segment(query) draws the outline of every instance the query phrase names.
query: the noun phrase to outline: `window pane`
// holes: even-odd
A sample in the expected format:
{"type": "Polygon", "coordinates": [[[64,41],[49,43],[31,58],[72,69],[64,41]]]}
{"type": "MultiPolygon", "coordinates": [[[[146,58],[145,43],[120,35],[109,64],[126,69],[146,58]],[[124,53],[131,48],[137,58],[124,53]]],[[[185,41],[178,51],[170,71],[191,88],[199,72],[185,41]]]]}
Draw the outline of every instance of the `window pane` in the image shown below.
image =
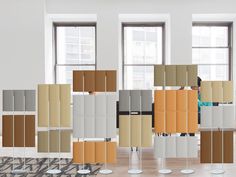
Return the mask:
{"type": "Polygon", "coordinates": [[[60,84],[71,84],[72,86],[73,82],[72,80],[73,74],[73,70],[95,70],[95,65],[93,66],[57,66],[56,69],[57,77],[56,75],[57,79],[57,83],[60,84]]]}
{"type": "Polygon", "coordinates": [[[230,79],[228,77],[228,65],[198,65],[198,74],[201,78],[203,80],[226,80],[230,79]]]}
{"type": "Polygon", "coordinates": [[[152,66],[125,66],[124,69],[124,88],[127,89],[152,89],[153,87],[154,74],[153,73],[154,67],[152,66]]]}
{"type": "Polygon", "coordinates": [[[161,64],[162,62],[162,27],[124,27],[124,63],[127,64],[161,64]]]}
{"type": "Polygon", "coordinates": [[[95,41],[95,27],[93,26],[82,26],[78,27],[57,27],[57,63],[60,64],[95,64],[95,52],[96,48],[95,41]]]}
{"type": "Polygon", "coordinates": [[[229,50],[228,48],[224,49],[211,49],[193,48],[192,52],[192,60],[193,64],[228,64],[229,56],[229,50]]]}
{"type": "Polygon", "coordinates": [[[228,27],[226,26],[194,26],[192,29],[192,37],[193,35],[192,45],[198,47],[198,46],[205,47],[227,47],[228,45],[228,27]]]}

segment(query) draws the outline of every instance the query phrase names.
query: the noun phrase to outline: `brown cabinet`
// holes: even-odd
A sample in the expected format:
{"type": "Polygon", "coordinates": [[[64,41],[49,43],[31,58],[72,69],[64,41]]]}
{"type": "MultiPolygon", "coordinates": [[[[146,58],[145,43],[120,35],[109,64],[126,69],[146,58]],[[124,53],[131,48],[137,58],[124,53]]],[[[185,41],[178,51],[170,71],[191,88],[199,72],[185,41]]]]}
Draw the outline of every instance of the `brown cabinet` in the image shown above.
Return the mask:
{"type": "Polygon", "coordinates": [[[229,163],[233,163],[233,131],[224,131],[222,135],[222,131],[212,131],[214,132],[208,131],[202,131],[201,134],[201,149],[200,154],[201,152],[200,158],[200,162],[203,163],[229,163]]]}

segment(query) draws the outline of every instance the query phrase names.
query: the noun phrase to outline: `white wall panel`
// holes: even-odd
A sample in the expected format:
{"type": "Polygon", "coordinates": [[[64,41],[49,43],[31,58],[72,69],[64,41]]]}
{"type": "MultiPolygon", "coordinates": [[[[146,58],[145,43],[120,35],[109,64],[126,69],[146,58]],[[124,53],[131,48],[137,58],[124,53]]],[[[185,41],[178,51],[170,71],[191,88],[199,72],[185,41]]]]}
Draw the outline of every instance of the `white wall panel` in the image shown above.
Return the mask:
{"type": "Polygon", "coordinates": [[[95,123],[95,137],[98,138],[106,138],[106,118],[103,116],[96,116],[95,123]]]}
{"type": "Polygon", "coordinates": [[[178,158],[182,158],[187,157],[187,151],[188,147],[187,142],[187,137],[177,137],[176,140],[177,143],[175,144],[177,144],[176,149],[177,153],[176,157],[178,158]]]}
{"type": "Polygon", "coordinates": [[[84,97],[80,95],[74,95],[73,98],[73,137],[79,138],[83,138],[84,136],[84,97]]]}
{"type": "Polygon", "coordinates": [[[171,158],[176,157],[176,137],[172,136],[168,137],[166,137],[165,140],[166,141],[165,146],[166,153],[165,154],[166,158],[171,158]]]}
{"type": "Polygon", "coordinates": [[[154,143],[154,154],[156,158],[165,158],[165,139],[167,138],[160,136],[155,136],[154,143]]]}
{"type": "Polygon", "coordinates": [[[93,116],[85,116],[84,123],[84,137],[87,138],[94,138],[95,136],[95,117],[93,116]]]}
{"type": "Polygon", "coordinates": [[[195,136],[191,137],[187,137],[188,149],[187,159],[188,158],[197,158],[198,156],[198,141],[197,137],[193,137],[195,136]]]}

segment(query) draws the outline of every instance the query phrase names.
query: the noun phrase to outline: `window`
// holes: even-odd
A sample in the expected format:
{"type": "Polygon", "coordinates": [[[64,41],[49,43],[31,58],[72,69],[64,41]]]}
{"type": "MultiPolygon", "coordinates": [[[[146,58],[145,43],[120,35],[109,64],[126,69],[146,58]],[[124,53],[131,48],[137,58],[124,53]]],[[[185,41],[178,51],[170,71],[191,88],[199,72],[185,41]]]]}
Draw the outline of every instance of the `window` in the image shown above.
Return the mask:
{"type": "Polygon", "coordinates": [[[123,24],[123,83],[123,89],[149,89],[153,88],[154,84],[153,82],[154,78],[154,64],[163,64],[164,60],[164,48],[164,37],[163,39],[164,34],[163,30],[164,28],[164,24],[123,24]]]}
{"type": "Polygon", "coordinates": [[[96,24],[81,24],[77,25],[59,24],[54,24],[55,30],[55,52],[56,56],[55,69],[55,83],[65,83],[72,84],[72,77],[73,75],[72,70],[95,70],[96,66],[96,24]]]}
{"type": "Polygon", "coordinates": [[[232,47],[231,32],[232,28],[231,24],[209,24],[211,23],[203,24],[199,24],[195,23],[197,24],[193,24],[192,33],[192,64],[198,64],[198,75],[204,80],[231,80],[231,75],[232,71],[231,66],[231,58],[232,54],[231,51],[232,47]]]}

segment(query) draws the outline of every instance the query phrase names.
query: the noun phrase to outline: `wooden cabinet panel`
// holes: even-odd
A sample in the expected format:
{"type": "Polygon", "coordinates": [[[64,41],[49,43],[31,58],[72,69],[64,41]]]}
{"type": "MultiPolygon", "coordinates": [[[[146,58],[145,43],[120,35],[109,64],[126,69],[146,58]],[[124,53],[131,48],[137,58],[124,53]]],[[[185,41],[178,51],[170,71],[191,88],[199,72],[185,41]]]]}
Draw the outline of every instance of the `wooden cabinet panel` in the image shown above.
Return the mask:
{"type": "Polygon", "coordinates": [[[185,65],[177,65],[176,68],[176,78],[177,76],[176,81],[176,85],[179,86],[186,86],[188,85],[187,78],[187,66],[185,65]]]}
{"type": "Polygon", "coordinates": [[[189,90],[187,91],[188,93],[188,111],[194,112],[198,112],[198,91],[196,90],[189,90]]]}
{"type": "Polygon", "coordinates": [[[200,162],[203,163],[210,163],[211,161],[211,148],[212,150],[211,141],[211,132],[207,131],[203,131],[199,134],[201,135],[200,140],[201,141],[200,144],[200,162]]]}
{"type": "Polygon", "coordinates": [[[87,92],[93,92],[97,91],[95,89],[95,71],[84,71],[84,91],[87,92]]]}
{"type": "Polygon", "coordinates": [[[165,110],[165,97],[166,91],[164,90],[156,90],[155,93],[154,98],[154,102],[155,112],[159,111],[164,112],[165,110]]]}
{"type": "Polygon", "coordinates": [[[165,68],[165,82],[166,86],[176,86],[176,65],[166,65],[165,68]]]}
{"type": "Polygon", "coordinates": [[[141,139],[142,141],[142,147],[151,147],[152,145],[152,116],[150,115],[142,115],[142,129],[141,127],[142,133],[141,131],[142,135],[141,139]]]}
{"type": "Polygon", "coordinates": [[[212,101],[215,102],[223,102],[223,86],[221,81],[213,81],[212,84],[212,101]]]}
{"type": "Polygon", "coordinates": [[[107,159],[107,163],[116,163],[117,156],[116,149],[116,145],[117,147],[116,142],[107,142],[107,157],[106,155],[107,159]]]}
{"type": "Polygon", "coordinates": [[[54,153],[59,152],[60,152],[59,141],[60,139],[59,130],[50,130],[49,133],[49,139],[50,137],[49,142],[49,146],[50,152],[54,153]]]}
{"type": "Polygon", "coordinates": [[[131,104],[130,111],[137,111],[137,112],[141,110],[141,91],[139,90],[133,90],[130,92],[131,100],[131,104]]]}
{"type": "Polygon", "coordinates": [[[3,122],[2,126],[3,128],[2,132],[2,136],[3,140],[2,141],[3,145],[1,146],[6,147],[12,147],[13,145],[13,130],[12,132],[13,128],[13,116],[11,115],[3,115],[2,118],[2,124],[3,122]]]}
{"type": "Polygon", "coordinates": [[[85,142],[84,145],[85,150],[84,153],[84,159],[85,163],[92,163],[92,164],[96,163],[95,158],[95,142],[85,142]]]}
{"type": "Polygon", "coordinates": [[[187,108],[187,103],[188,99],[187,101],[188,91],[186,90],[180,90],[176,91],[176,110],[179,111],[187,111],[188,107],[187,108]]]}
{"type": "Polygon", "coordinates": [[[95,79],[96,77],[95,82],[95,88],[97,92],[105,92],[107,88],[105,87],[107,87],[106,84],[106,71],[95,71],[95,79]]]}
{"type": "Polygon", "coordinates": [[[66,153],[67,152],[71,152],[71,130],[61,130],[60,135],[60,152],[66,153]]]}
{"type": "Polygon", "coordinates": [[[35,147],[35,116],[33,115],[26,115],[25,118],[25,147],[35,147]]]}
{"type": "Polygon", "coordinates": [[[165,121],[166,128],[166,132],[169,133],[176,133],[176,112],[167,111],[165,114],[166,114],[166,123],[165,121]]]}
{"type": "Polygon", "coordinates": [[[131,115],[131,119],[130,117],[131,121],[131,145],[129,146],[134,147],[141,147],[141,134],[142,136],[141,131],[142,131],[141,128],[141,115],[131,115]]]}
{"type": "Polygon", "coordinates": [[[155,132],[159,133],[160,132],[165,132],[165,112],[155,112],[154,126],[155,132]]]}
{"type": "Polygon", "coordinates": [[[84,160],[84,142],[73,142],[73,163],[77,164],[81,164],[85,163],[84,160]]]}
{"type": "Polygon", "coordinates": [[[233,150],[234,144],[233,131],[225,131],[223,132],[224,136],[223,142],[224,150],[224,163],[233,163],[234,159],[233,160],[234,156],[234,152],[233,150]]]}
{"type": "Polygon", "coordinates": [[[166,93],[165,97],[166,95],[166,102],[165,100],[166,109],[164,110],[169,111],[176,111],[176,90],[169,90],[164,92],[166,93]]]}
{"type": "Polygon", "coordinates": [[[107,82],[106,90],[109,92],[116,92],[116,86],[117,88],[116,83],[117,79],[116,78],[116,71],[114,70],[112,71],[111,69],[110,71],[106,71],[106,84],[107,82]]]}
{"type": "Polygon", "coordinates": [[[13,125],[14,129],[14,146],[17,147],[24,147],[24,115],[14,115],[14,127],[13,125]]]}
{"type": "Polygon", "coordinates": [[[224,102],[233,102],[234,97],[233,94],[234,96],[233,91],[233,81],[224,81],[223,84],[223,98],[224,102]]]}
{"type": "Polygon", "coordinates": [[[222,161],[222,155],[223,157],[222,150],[222,135],[220,131],[214,131],[213,134],[213,146],[212,153],[213,151],[212,155],[213,155],[212,159],[214,163],[221,163],[222,161]]]}
{"type": "Polygon", "coordinates": [[[48,131],[39,131],[38,134],[38,144],[37,142],[38,148],[38,152],[40,153],[44,153],[48,152],[49,142],[49,138],[48,140],[49,136],[48,131]]]}
{"type": "Polygon", "coordinates": [[[60,125],[60,86],[58,85],[50,85],[49,88],[49,115],[50,127],[59,127],[60,125]]]}
{"type": "Polygon", "coordinates": [[[212,102],[212,97],[213,99],[212,94],[212,85],[210,81],[202,81],[201,84],[201,89],[200,87],[201,91],[200,89],[201,95],[201,101],[204,102],[212,102]]]}
{"type": "Polygon", "coordinates": [[[188,112],[188,133],[194,133],[198,131],[198,112],[188,112]]]}
{"type": "Polygon", "coordinates": [[[38,126],[41,127],[48,127],[49,115],[49,85],[43,84],[42,85],[38,85],[38,126]]]}
{"type": "Polygon", "coordinates": [[[186,133],[188,131],[187,122],[187,112],[179,111],[178,111],[176,115],[176,132],[186,133]]]}
{"type": "Polygon", "coordinates": [[[188,85],[191,86],[198,86],[197,82],[198,70],[198,66],[196,65],[189,65],[187,66],[188,76],[188,85]]]}
{"type": "Polygon", "coordinates": [[[95,152],[95,159],[96,163],[105,163],[106,161],[106,149],[105,145],[106,147],[106,142],[96,142],[95,147],[96,145],[95,152]]]}
{"type": "Polygon", "coordinates": [[[119,118],[119,146],[122,147],[130,147],[131,142],[130,144],[131,139],[130,135],[129,131],[130,133],[130,128],[131,122],[130,117],[127,115],[120,115],[119,118]]]}
{"type": "Polygon", "coordinates": [[[73,91],[76,92],[83,92],[84,90],[84,71],[73,71],[73,91]]]}
{"type": "Polygon", "coordinates": [[[71,89],[69,84],[63,84],[61,85],[60,86],[60,126],[63,127],[70,127],[71,125],[71,105],[70,107],[71,101],[71,89]]]}
{"type": "Polygon", "coordinates": [[[164,79],[165,75],[164,77],[165,71],[165,65],[155,65],[154,68],[154,86],[164,86],[165,84],[164,79]]]}

